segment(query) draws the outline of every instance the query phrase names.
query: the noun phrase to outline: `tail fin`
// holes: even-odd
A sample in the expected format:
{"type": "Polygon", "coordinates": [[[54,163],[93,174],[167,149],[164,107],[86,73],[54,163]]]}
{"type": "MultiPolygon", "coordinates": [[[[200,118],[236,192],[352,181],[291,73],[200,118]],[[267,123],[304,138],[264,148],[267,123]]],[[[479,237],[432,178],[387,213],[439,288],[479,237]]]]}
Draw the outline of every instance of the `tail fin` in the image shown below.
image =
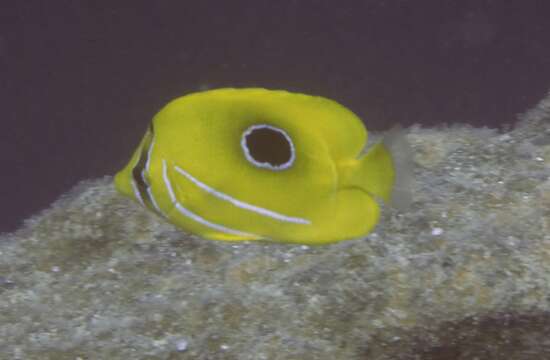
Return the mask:
{"type": "Polygon", "coordinates": [[[411,146],[407,139],[405,130],[398,124],[386,133],[382,142],[388,150],[391,155],[395,178],[391,195],[391,205],[400,210],[406,210],[412,202],[413,163],[413,151],[411,146]]]}
{"type": "Polygon", "coordinates": [[[412,149],[405,136],[405,132],[400,126],[396,126],[385,135],[382,141],[366,149],[366,152],[356,159],[340,163],[338,169],[341,185],[349,187],[359,187],[376,198],[380,199],[398,209],[405,210],[412,203],[411,188],[413,174],[412,149]]]}
{"type": "Polygon", "coordinates": [[[375,197],[380,199],[387,203],[390,201],[392,194],[392,188],[395,181],[395,173],[390,152],[384,143],[380,142],[370,147],[367,152],[358,159],[359,164],[355,173],[355,183],[375,197]]]}

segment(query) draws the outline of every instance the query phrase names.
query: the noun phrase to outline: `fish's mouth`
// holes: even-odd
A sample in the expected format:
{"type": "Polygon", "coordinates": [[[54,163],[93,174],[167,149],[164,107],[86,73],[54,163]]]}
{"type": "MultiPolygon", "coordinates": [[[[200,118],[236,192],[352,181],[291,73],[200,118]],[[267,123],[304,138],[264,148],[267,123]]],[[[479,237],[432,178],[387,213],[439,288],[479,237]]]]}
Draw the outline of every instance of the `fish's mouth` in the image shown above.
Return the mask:
{"type": "MultiPolygon", "coordinates": [[[[182,168],[174,164],[170,169],[183,176],[201,190],[213,196],[238,208],[252,212],[261,216],[270,218],[280,222],[306,225],[310,225],[311,221],[307,219],[285,215],[278,212],[245,202],[235,198],[210,186],[198,179],[182,168]]],[[[263,238],[263,236],[239,230],[211,221],[187,208],[177,199],[173,183],[169,174],[169,167],[167,162],[164,158],[162,161],[162,178],[171,203],[178,212],[180,214],[211,229],[230,235],[253,239],[254,238],[263,238]]]]}
{"type": "Polygon", "coordinates": [[[148,178],[150,173],[151,155],[154,145],[154,130],[152,124],[151,124],[144,137],[139,156],[136,161],[131,170],[131,185],[135,198],[145,207],[157,213],[163,215],[153,194],[150,182],[148,178]]]}

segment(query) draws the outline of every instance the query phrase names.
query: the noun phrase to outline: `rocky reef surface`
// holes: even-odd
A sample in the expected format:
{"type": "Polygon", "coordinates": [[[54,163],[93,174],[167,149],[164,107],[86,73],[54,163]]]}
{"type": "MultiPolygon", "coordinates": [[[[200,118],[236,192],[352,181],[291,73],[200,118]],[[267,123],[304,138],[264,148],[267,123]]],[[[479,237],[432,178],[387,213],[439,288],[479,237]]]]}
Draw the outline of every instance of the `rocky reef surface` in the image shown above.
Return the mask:
{"type": "Polygon", "coordinates": [[[208,241],[182,232],[114,191],[111,177],[81,183],[46,210],[27,221],[17,233],[0,235],[0,359],[255,359],[531,359],[550,358],[550,222],[550,96],[524,115],[516,127],[503,131],[473,128],[461,125],[436,128],[410,127],[407,136],[414,150],[413,206],[405,213],[387,208],[377,229],[366,238],[317,247],[254,242],[238,243],[208,241]]]}

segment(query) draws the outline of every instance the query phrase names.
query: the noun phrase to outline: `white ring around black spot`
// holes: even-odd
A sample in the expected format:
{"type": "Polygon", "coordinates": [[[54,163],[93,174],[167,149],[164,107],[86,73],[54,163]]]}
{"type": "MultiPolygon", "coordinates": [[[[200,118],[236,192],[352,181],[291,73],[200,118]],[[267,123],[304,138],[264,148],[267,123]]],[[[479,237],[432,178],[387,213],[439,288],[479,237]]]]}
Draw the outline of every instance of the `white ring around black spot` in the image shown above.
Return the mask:
{"type": "Polygon", "coordinates": [[[257,124],[249,127],[244,131],[241,140],[241,146],[247,160],[254,165],[258,167],[277,171],[284,170],[290,168],[293,164],[295,160],[295,148],[293,143],[289,135],[283,130],[279,128],[266,124],[257,124]],[[259,129],[269,129],[278,132],[284,136],[289,145],[290,149],[290,159],[286,162],[280,165],[273,165],[267,162],[259,162],[253,158],[246,144],[246,139],[253,131],[259,129]]]}

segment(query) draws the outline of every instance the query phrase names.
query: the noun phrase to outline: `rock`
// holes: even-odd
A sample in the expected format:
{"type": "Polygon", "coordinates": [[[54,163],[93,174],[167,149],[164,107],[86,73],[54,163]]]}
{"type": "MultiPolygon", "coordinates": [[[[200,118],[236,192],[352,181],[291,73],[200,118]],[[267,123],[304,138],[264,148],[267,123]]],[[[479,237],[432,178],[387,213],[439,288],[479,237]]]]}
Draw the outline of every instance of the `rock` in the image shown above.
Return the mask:
{"type": "Polygon", "coordinates": [[[550,359],[550,344],[547,339],[550,304],[550,173],[548,141],[550,134],[550,96],[524,115],[516,128],[505,133],[462,126],[427,129],[414,127],[407,133],[416,154],[415,179],[412,208],[404,214],[387,208],[375,232],[365,238],[321,247],[252,242],[236,243],[208,241],[182,232],[114,191],[111,177],[85,181],[40,214],[28,220],[18,232],[0,236],[0,358],[13,359],[305,359],[550,359]]]}

